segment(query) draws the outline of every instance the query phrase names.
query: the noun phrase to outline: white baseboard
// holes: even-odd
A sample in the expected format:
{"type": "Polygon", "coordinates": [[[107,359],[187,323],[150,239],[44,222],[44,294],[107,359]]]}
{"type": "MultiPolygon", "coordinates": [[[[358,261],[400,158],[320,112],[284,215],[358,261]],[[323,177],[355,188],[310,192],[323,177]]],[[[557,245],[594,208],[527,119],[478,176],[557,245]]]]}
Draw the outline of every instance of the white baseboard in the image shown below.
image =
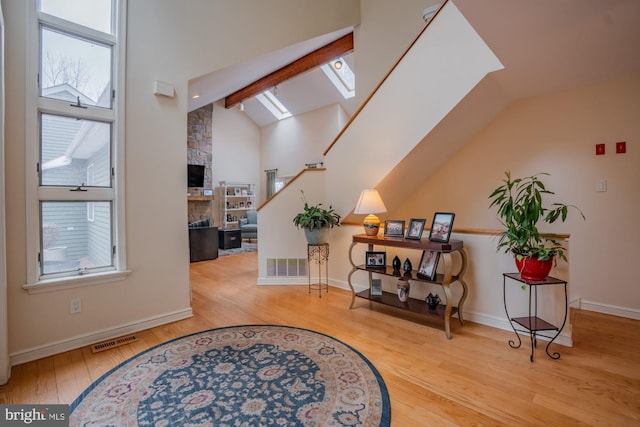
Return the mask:
{"type": "MultiPolygon", "coordinates": [[[[498,317],[491,315],[475,313],[464,311],[463,316],[464,320],[496,328],[513,332],[514,331],[510,323],[506,318],[498,317]]],[[[570,324],[566,324],[559,336],[555,339],[554,343],[569,347],[573,347],[572,334],[572,328],[570,324]]],[[[542,341],[549,341],[551,338],[540,336],[538,334],[537,338],[542,341]]],[[[528,339],[528,333],[520,333],[520,337],[524,340],[528,339]]]]}
{"type": "Polygon", "coordinates": [[[257,281],[257,285],[308,285],[308,277],[301,277],[295,276],[297,277],[259,277],[257,281]]]}
{"type": "Polygon", "coordinates": [[[638,320],[640,320],[640,310],[624,307],[617,306],[585,300],[581,298],[580,303],[578,308],[589,311],[591,311],[623,317],[638,320]]]}
{"type": "Polygon", "coordinates": [[[121,336],[192,317],[193,315],[191,307],[185,309],[140,320],[98,331],[47,344],[10,354],[10,364],[13,366],[89,345],[102,341],[116,338],[121,336]]]}

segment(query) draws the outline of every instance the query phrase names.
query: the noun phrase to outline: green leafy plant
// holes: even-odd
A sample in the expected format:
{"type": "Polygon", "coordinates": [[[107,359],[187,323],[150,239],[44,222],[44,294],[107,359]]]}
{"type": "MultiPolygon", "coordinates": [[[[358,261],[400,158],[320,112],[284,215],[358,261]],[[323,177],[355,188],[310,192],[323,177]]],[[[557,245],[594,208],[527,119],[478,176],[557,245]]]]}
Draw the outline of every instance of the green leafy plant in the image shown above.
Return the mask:
{"type": "Polygon", "coordinates": [[[322,203],[311,206],[306,201],[303,190],[301,190],[301,196],[304,201],[304,207],[303,212],[298,213],[293,220],[294,225],[299,228],[306,228],[310,230],[319,229],[325,227],[333,228],[335,226],[339,227],[341,216],[335,212],[331,206],[327,209],[322,208],[322,203]]]}
{"type": "Polygon", "coordinates": [[[576,209],[585,220],[584,214],[576,206],[559,203],[553,203],[550,208],[543,205],[543,196],[556,194],[546,188],[540,177],[550,175],[546,172],[523,178],[512,178],[510,172],[506,170],[503,184],[494,190],[489,197],[491,201],[490,208],[496,206],[498,210],[497,214],[505,229],[501,234],[497,249],[504,249],[504,253],[513,252],[517,258],[528,257],[536,258],[541,261],[545,261],[556,255],[566,261],[565,248],[557,241],[547,235],[541,234],[538,229],[538,223],[553,223],[559,219],[564,223],[570,208],[576,209]]]}

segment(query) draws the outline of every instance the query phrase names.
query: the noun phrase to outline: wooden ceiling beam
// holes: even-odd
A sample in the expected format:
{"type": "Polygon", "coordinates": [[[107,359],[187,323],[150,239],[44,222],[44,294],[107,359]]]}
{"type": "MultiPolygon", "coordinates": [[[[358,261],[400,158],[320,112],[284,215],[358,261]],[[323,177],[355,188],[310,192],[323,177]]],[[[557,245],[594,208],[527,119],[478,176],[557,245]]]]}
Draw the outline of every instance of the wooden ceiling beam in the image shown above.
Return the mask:
{"type": "Polygon", "coordinates": [[[244,100],[255,96],[299,74],[303,73],[328,62],[340,56],[353,51],[353,33],[350,33],[318,49],[281,68],[225,97],[225,106],[228,110],[244,100]]]}

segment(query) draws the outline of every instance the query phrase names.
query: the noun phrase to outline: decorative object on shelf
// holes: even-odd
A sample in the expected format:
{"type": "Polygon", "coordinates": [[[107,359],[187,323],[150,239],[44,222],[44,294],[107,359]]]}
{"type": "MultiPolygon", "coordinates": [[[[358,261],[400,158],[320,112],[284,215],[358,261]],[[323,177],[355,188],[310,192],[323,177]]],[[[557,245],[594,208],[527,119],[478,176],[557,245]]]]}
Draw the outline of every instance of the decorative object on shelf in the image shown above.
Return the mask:
{"type": "Polygon", "coordinates": [[[213,196],[213,190],[211,189],[203,189],[203,196],[209,196],[207,197],[213,196]]]}
{"type": "Polygon", "coordinates": [[[407,239],[420,240],[423,232],[426,221],[426,219],[421,219],[411,218],[407,229],[406,236],[407,239]]]}
{"type": "Polygon", "coordinates": [[[455,213],[445,212],[435,212],[431,227],[429,236],[429,240],[432,241],[447,243],[449,240],[452,229],[452,225],[455,217],[455,213]]]}
{"type": "Polygon", "coordinates": [[[436,271],[440,253],[436,251],[424,250],[422,255],[417,274],[417,277],[427,280],[434,280],[436,277],[436,271]]]}
{"type": "Polygon", "coordinates": [[[403,237],[404,233],[405,221],[403,220],[386,220],[385,222],[384,237],[403,237]]]}
{"type": "Polygon", "coordinates": [[[381,296],[382,294],[382,280],[380,279],[372,279],[371,282],[371,286],[370,295],[373,296],[381,296]]]}
{"type": "Polygon", "coordinates": [[[495,189],[488,197],[491,201],[490,208],[496,206],[498,210],[498,216],[505,230],[501,233],[497,249],[504,249],[504,252],[514,254],[516,265],[523,279],[536,281],[544,280],[557,260],[556,256],[563,260],[567,261],[563,246],[557,241],[550,237],[541,235],[537,227],[541,221],[550,224],[559,219],[564,223],[570,207],[576,209],[585,220],[585,216],[577,206],[560,203],[553,203],[550,208],[544,206],[543,195],[551,195],[556,194],[547,189],[539,177],[549,173],[541,173],[522,178],[512,178],[510,172],[506,170],[503,184],[495,189]],[[545,264],[541,269],[539,263],[545,264]]]}
{"type": "Polygon", "coordinates": [[[430,310],[436,310],[441,301],[440,297],[436,294],[434,295],[431,293],[429,293],[425,300],[430,310]]]}
{"type": "Polygon", "coordinates": [[[407,302],[408,298],[409,298],[410,288],[410,283],[408,279],[406,278],[400,278],[397,283],[397,290],[398,298],[400,302],[407,302]]]}
{"type": "Polygon", "coordinates": [[[377,268],[382,269],[386,268],[386,252],[367,251],[365,259],[366,261],[366,268],[377,268]]]}
{"type": "Polygon", "coordinates": [[[377,190],[375,189],[364,189],[361,193],[354,211],[355,214],[366,214],[363,225],[364,226],[365,234],[369,236],[375,236],[379,233],[380,219],[374,214],[386,212],[386,208],[377,190]]]}
{"type": "Polygon", "coordinates": [[[396,255],[393,260],[392,263],[393,272],[396,273],[396,272],[399,273],[400,271],[401,266],[401,262],[400,258],[396,255]]]}
{"type": "Polygon", "coordinates": [[[319,244],[326,243],[328,239],[328,235],[331,228],[340,226],[340,220],[341,216],[335,212],[331,206],[327,209],[322,208],[322,203],[311,206],[309,206],[305,198],[303,190],[301,190],[301,196],[304,201],[304,209],[293,218],[293,222],[295,226],[304,230],[308,244],[319,244]]]}
{"type": "Polygon", "coordinates": [[[405,262],[404,260],[403,268],[405,275],[410,275],[410,274],[412,270],[412,264],[409,258],[406,258],[405,262]]]}

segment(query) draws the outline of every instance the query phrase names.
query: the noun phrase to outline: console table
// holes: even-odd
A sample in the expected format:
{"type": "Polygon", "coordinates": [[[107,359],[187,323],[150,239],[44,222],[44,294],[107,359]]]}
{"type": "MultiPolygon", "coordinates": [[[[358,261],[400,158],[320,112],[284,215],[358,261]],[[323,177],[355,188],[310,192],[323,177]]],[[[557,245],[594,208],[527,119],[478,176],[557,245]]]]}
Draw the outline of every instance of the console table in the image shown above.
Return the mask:
{"type": "Polygon", "coordinates": [[[352,266],[352,270],[348,275],[348,284],[352,293],[350,308],[353,308],[356,296],[371,301],[425,315],[441,320],[444,324],[445,333],[447,338],[451,338],[450,324],[451,316],[457,313],[459,321],[463,325],[462,307],[468,293],[468,289],[463,277],[467,269],[467,256],[461,240],[451,240],[447,243],[435,242],[427,240],[412,240],[399,237],[369,236],[361,234],[352,236],[352,243],[349,250],[349,260],[352,266]],[[438,274],[433,281],[417,277],[417,270],[413,270],[409,276],[403,275],[412,282],[418,283],[423,282],[432,283],[442,286],[445,294],[445,304],[439,304],[435,310],[430,309],[425,301],[413,298],[409,298],[406,302],[401,302],[395,293],[384,292],[380,295],[371,295],[371,281],[374,273],[394,277],[400,277],[399,273],[394,271],[390,265],[383,268],[368,268],[364,265],[353,263],[353,248],[358,244],[368,244],[368,251],[373,251],[374,246],[392,247],[424,251],[429,250],[439,252],[440,256],[439,264],[443,266],[443,274],[438,274]],[[352,283],[352,276],[357,271],[364,271],[368,273],[369,288],[356,293],[352,283]],[[453,304],[450,286],[454,283],[459,283],[462,288],[462,294],[456,306],[453,304]],[[452,255],[457,252],[461,258],[461,266],[458,272],[454,276],[452,255]]]}
{"type": "Polygon", "coordinates": [[[564,327],[567,318],[568,306],[567,281],[548,276],[544,280],[538,281],[534,281],[523,279],[519,273],[503,273],[503,291],[505,312],[514,331],[518,340],[517,345],[513,340],[509,340],[509,345],[513,348],[520,348],[522,341],[518,332],[524,332],[529,334],[531,342],[531,348],[530,361],[533,362],[534,358],[534,349],[537,345],[537,336],[541,336],[550,339],[546,347],[546,352],[549,357],[553,359],[559,359],[561,354],[555,351],[552,355],[549,351],[549,347],[554,340],[558,337],[564,327]],[[538,286],[563,285],[564,289],[564,319],[560,328],[538,317],[538,286]],[[506,286],[507,279],[522,283],[529,289],[528,296],[528,316],[511,318],[507,309],[506,286]],[[553,336],[545,335],[544,331],[557,331],[553,336]],[[518,329],[515,325],[525,329],[518,329]]]}

